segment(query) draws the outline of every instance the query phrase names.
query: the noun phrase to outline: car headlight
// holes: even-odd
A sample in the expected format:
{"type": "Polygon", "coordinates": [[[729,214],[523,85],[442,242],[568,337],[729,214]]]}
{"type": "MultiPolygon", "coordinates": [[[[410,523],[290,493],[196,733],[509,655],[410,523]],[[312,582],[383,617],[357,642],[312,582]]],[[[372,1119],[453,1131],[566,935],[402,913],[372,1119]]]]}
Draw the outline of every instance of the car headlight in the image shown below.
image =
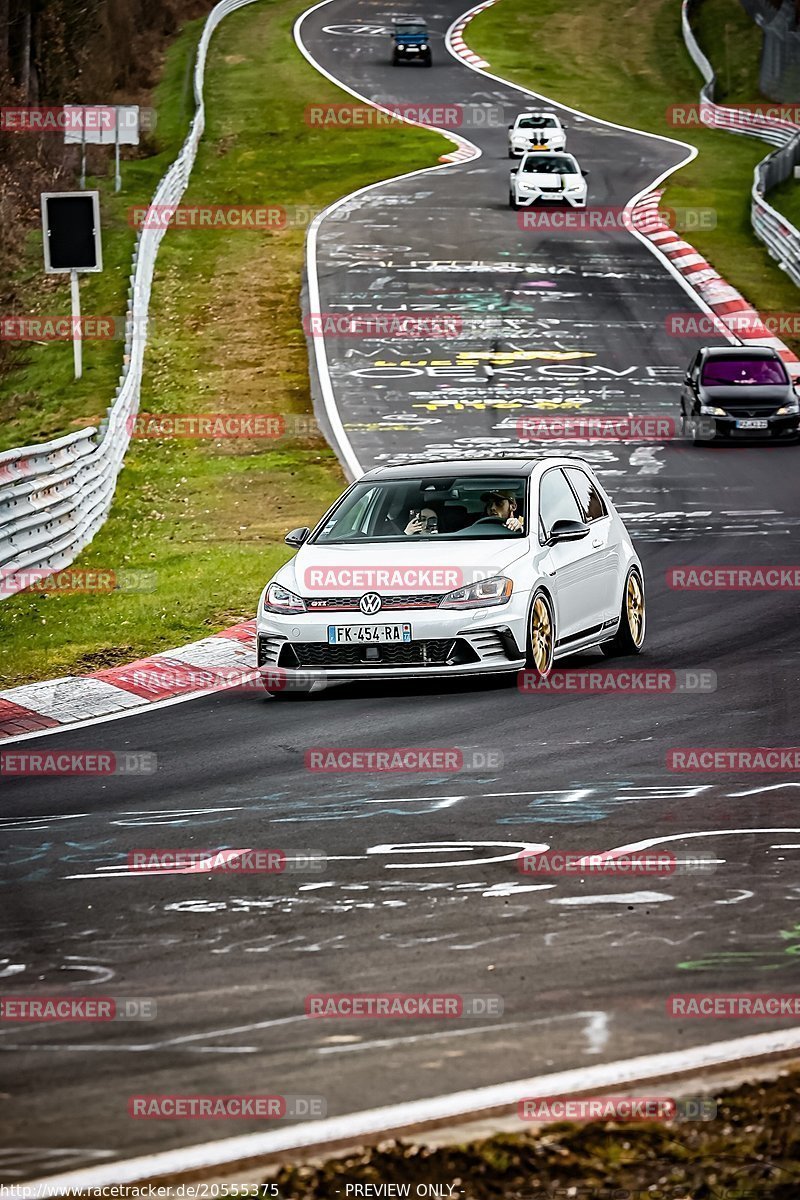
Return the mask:
{"type": "Polygon", "coordinates": [[[301,598],[279,584],[274,582],[269,585],[265,594],[263,605],[265,611],[285,614],[306,612],[305,602],[301,598]]]}
{"type": "Polygon", "coordinates": [[[582,191],[584,185],[580,183],[571,183],[573,184],[568,184],[565,190],[569,193],[574,193],[582,191]]]}
{"type": "Polygon", "coordinates": [[[465,609],[505,604],[510,600],[513,589],[512,579],[502,576],[491,577],[455,590],[444,596],[439,604],[439,608],[452,609],[465,609]]]}
{"type": "Polygon", "coordinates": [[[428,43],[424,43],[420,45],[420,49],[425,50],[429,49],[428,48],[428,43]]]}
{"type": "Polygon", "coordinates": [[[728,415],[724,409],[716,406],[705,405],[701,404],[700,407],[700,413],[704,415],[722,416],[726,416],[728,415]]]}
{"type": "Polygon", "coordinates": [[[796,399],[779,408],[776,415],[786,415],[797,414],[800,410],[800,402],[796,399]]]}

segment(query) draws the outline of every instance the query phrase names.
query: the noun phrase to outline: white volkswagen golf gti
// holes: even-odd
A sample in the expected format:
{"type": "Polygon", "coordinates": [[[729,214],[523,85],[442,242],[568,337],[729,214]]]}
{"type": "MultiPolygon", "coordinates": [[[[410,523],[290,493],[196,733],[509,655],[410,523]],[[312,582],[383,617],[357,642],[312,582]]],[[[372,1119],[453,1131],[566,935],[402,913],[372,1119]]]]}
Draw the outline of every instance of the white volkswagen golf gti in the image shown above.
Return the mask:
{"type": "Polygon", "coordinates": [[[637,654],[646,637],[643,569],[621,518],[588,464],[577,458],[543,456],[533,458],[461,460],[376,468],[351,485],[314,528],[295,529],[284,539],[299,552],[274,575],[260,596],[257,619],[258,661],[267,690],[314,690],[332,683],[368,678],[387,679],[517,672],[525,667],[546,676],[557,658],[598,645],[607,655],[637,654]]]}

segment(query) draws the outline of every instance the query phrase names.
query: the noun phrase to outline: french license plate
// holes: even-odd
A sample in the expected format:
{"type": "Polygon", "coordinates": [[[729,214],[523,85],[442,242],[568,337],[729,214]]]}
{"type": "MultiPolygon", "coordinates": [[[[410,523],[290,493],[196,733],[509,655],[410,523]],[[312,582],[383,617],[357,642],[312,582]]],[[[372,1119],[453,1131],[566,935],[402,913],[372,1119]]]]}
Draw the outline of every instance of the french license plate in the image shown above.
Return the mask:
{"type": "Polygon", "coordinates": [[[412,641],[411,627],[410,623],[395,624],[328,626],[328,644],[334,645],[345,644],[404,643],[412,641]]]}
{"type": "Polygon", "coordinates": [[[738,419],[736,422],[736,429],[768,429],[768,421],[765,419],[738,419]]]}

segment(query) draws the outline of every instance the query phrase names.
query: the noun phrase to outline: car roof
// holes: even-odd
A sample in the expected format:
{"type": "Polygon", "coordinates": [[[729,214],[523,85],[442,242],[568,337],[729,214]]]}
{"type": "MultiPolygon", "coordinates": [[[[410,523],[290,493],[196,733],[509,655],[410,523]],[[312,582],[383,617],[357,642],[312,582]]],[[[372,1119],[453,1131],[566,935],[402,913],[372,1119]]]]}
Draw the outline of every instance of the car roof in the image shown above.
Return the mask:
{"type": "Polygon", "coordinates": [[[420,24],[425,25],[427,21],[423,17],[411,15],[406,15],[393,18],[392,21],[393,24],[420,24]]]}
{"type": "Polygon", "coordinates": [[[532,116],[547,116],[556,117],[558,114],[551,110],[547,110],[542,108],[537,108],[535,109],[529,109],[518,113],[517,118],[532,116]]]}
{"type": "Polygon", "coordinates": [[[531,475],[543,462],[555,465],[574,464],[589,465],[578,456],[543,454],[516,457],[487,457],[479,459],[448,459],[434,462],[427,460],[411,461],[401,464],[373,468],[360,477],[359,482],[365,480],[402,479],[408,477],[416,479],[435,478],[444,474],[510,476],[531,475]]]}
{"type": "Polygon", "coordinates": [[[701,347],[701,352],[704,356],[713,358],[740,354],[748,358],[765,358],[780,359],[780,355],[773,347],[760,345],[730,345],[726,346],[701,347]]]}

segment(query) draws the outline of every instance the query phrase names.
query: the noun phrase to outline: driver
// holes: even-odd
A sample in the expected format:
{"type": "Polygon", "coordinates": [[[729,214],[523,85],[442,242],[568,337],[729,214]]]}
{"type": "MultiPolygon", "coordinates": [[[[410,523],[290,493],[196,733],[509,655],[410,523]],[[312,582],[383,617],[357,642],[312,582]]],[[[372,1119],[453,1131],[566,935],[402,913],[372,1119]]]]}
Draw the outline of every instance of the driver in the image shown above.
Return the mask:
{"type": "Polygon", "coordinates": [[[485,515],[499,519],[510,531],[521,531],[524,525],[523,518],[517,515],[517,500],[513,493],[494,490],[482,494],[480,500],[485,506],[485,515]]]}

